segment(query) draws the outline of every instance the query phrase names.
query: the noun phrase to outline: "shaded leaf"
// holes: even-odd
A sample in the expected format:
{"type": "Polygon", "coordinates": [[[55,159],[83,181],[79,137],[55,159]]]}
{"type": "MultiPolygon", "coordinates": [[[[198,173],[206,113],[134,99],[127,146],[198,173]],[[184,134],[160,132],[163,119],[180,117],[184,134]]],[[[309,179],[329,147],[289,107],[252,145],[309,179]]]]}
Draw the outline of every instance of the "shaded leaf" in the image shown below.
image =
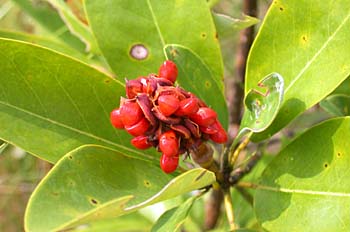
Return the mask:
{"type": "Polygon", "coordinates": [[[199,196],[193,196],[188,199],[178,207],[175,207],[167,211],[160,217],[152,228],[151,232],[155,232],[157,231],[161,232],[162,231],[166,232],[171,231],[175,232],[180,230],[182,225],[187,217],[190,210],[194,202],[198,197],[199,196]]]}
{"type": "Polygon", "coordinates": [[[256,18],[251,16],[245,15],[244,15],[243,19],[236,19],[231,17],[227,15],[216,13],[212,13],[213,17],[216,28],[219,35],[219,37],[224,37],[229,34],[231,34],[243,29],[247,28],[256,24],[259,23],[259,19],[256,18]]]}
{"type": "Polygon", "coordinates": [[[328,97],[320,102],[320,106],[326,111],[332,115],[335,116],[349,116],[350,114],[350,95],[346,95],[336,94],[337,95],[332,95],[328,97]]]}
{"type": "Polygon", "coordinates": [[[158,68],[165,59],[165,55],[162,49],[168,44],[179,44],[189,48],[202,59],[205,64],[210,68],[212,73],[222,90],[223,67],[219,44],[216,37],[216,33],[210,10],[206,1],[182,1],[170,0],[166,1],[146,0],[113,1],[105,0],[86,0],[85,4],[88,20],[102,52],[106,58],[109,64],[119,78],[123,79],[126,77],[132,79],[138,76],[158,72],[158,68]]]}
{"type": "Polygon", "coordinates": [[[78,19],[74,14],[64,0],[49,0],[48,1],[52,6],[56,8],[61,17],[72,33],[76,35],[81,41],[85,43],[87,47],[86,50],[94,53],[98,53],[98,49],[95,40],[89,27],[78,19]]]}
{"type": "Polygon", "coordinates": [[[255,197],[255,209],[258,219],[266,230],[273,231],[318,231],[322,232],[335,231],[350,231],[350,192],[349,187],[350,174],[349,170],[350,156],[350,145],[349,141],[350,133],[350,117],[331,119],[312,128],[304,133],[284,148],[276,158],[271,162],[263,173],[261,183],[256,186],[257,190],[255,197]]]}
{"type": "Polygon", "coordinates": [[[94,223],[92,223],[88,225],[81,226],[76,229],[70,230],[70,232],[107,232],[105,231],[122,232],[129,231],[146,232],[150,231],[152,226],[152,222],[151,222],[139,213],[135,212],[127,215],[124,215],[120,217],[108,220],[98,221],[94,223]]]}
{"type": "Polygon", "coordinates": [[[240,127],[239,134],[249,131],[256,133],[264,131],[268,127],[269,127],[275,118],[280,108],[281,104],[283,100],[284,88],[284,81],[282,77],[277,73],[272,73],[267,76],[262,80],[258,84],[258,86],[264,88],[264,92],[255,89],[251,89],[247,94],[244,101],[245,107],[244,113],[240,127]]]}
{"type": "Polygon", "coordinates": [[[158,165],[142,160],[126,156],[116,151],[98,146],[84,146],[68,154],[56,165],[39,185],[30,199],[26,213],[25,226],[28,231],[47,231],[73,228],[80,225],[107,219],[115,218],[121,215],[132,212],[144,207],[179,195],[197,189],[202,188],[215,182],[215,175],[204,169],[193,169],[175,178],[162,172],[158,165]]]}
{"type": "MultiPolygon", "coordinates": [[[[84,144],[98,144],[111,147],[131,155],[147,157],[144,152],[136,151],[129,142],[131,137],[126,132],[114,129],[111,125],[109,119],[109,113],[118,106],[119,97],[126,94],[124,84],[82,63],[46,49],[22,42],[0,39],[0,69],[2,73],[0,77],[1,82],[0,93],[0,138],[18,146],[33,154],[51,162],[55,162],[66,153],[84,144]]],[[[151,149],[148,153],[153,153],[151,149]]]]}
{"type": "Polygon", "coordinates": [[[228,122],[228,112],[223,89],[221,87],[217,82],[214,75],[210,69],[203,61],[200,57],[188,48],[178,45],[172,44],[174,45],[168,45],[165,47],[165,51],[168,58],[176,63],[179,71],[177,82],[186,90],[195,93],[199,98],[203,100],[218,113],[218,116],[225,129],[227,128],[228,122]]]}
{"type": "Polygon", "coordinates": [[[25,12],[30,15],[33,19],[49,32],[57,36],[56,38],[60,39],[60,41],[65,43],[81,52],[84,52],[84,44],[76,37],[71,34],[65,24],[60,17],[57,12],[54,11],[49,5],[44,2],[35,4],[35,2],[26,0],[11,0],[14,2],[25,12]],[[60,34],[56,35],[57,31],[60,34]]]}
{"type": "Polygon", "coordinates": [[[350,44],[346,42],[348,38],[348,29],[350,25],[350,5],[348,0],[335,1],[325,0],[320,5],[318,0],[305,0],[296,2],[292,0],[277,0],[272,3],[252,48],[248,59],[245,90],[248,91],[256,85],[261,77],[273,72],[277,72],[283,76],[285,83],[285,94],[281,109],[272,125],[266,131],[255,137],[255,140],[262,140],[275,133],[284,127],[296,117],[332,92],[350,73],[350,44]]]}

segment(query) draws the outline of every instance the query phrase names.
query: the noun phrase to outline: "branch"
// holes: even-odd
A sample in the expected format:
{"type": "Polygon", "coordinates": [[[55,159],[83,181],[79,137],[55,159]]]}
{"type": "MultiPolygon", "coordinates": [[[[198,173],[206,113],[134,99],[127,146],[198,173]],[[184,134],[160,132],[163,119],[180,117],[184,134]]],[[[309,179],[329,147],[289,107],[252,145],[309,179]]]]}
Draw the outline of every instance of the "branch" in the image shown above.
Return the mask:
{"type": "Polygon", "coordinates": [[[260,152],[258,152],[251,156],[248,162],[245,166],[244,168],[238,168],[233,171],[230,176],[229,181],[230,184],[233,185],[237,184],[241,179],[253,169],[260,159],[262,155],[262,153],[260,152]]]}
{"type": "MultiPolygon", "coordinates": [[[[232,83],[228,83],[228,88],[229,90],[227,94],[229,111],[230,111],[230,125],[236,127],[240,124],[242,111],[242,104],[244,96],[244,82],[246,66],[247,59],[250,48],[253,42],[255,33],[254,26],[241,30],[239,37],[239,41],[238,48],[235,60],[235,77],[232,83]]],[[[256,17],[257,13],[257,0],[243,0],[243,13],[251,16],[256,17]]]]}

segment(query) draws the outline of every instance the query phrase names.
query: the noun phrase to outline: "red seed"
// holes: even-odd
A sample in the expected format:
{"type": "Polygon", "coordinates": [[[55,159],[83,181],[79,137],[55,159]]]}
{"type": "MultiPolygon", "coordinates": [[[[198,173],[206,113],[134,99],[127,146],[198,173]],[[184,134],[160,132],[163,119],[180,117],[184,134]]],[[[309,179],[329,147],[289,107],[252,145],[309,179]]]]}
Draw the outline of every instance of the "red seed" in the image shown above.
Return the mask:
{"type": "Polygon", "coordinates": [[[122,118],[120,113],[120,109],[118,108],[119,109],[114,109],[110,114],[110,120],[112,124],[115,128],[122,129],[124,128],[124,123],[123,125],[122,118]]]}
{"type": "Polygon", "coordinates": [[[141,135],[136,137],[131,140],[131,144],[135,147],[139,149],[146,149],[152,146],[152,144],[150,144],[148,140],[148,136],[141,135]]]}
{"type": "Polygon", "coordinates": [[[162,170],[166,173],[170,173],[175,171],[178,165],[179,161],[179,157],[178,155],[172,156],[167,156],[163,154],[162,155],[160,161],[160,166],[162,170]]]}
{"type": "Polygon", "coordinates": [[[181,101],[180,104],[179,108],[175,113],[176,116],[187,116],[191,115],[195,113],[199,110],[198,101],[198,99],[196,98],[188,98],[181,101]]]}
{"type": "Polygon", "coordinates": [[[172,130],[170,130],[160,135],[159,140],[159,148],[165,156],[173,156],[177,154],[178,154],[179,148],[179,140],[174,131],[172,130]]]}
{"type": "Polygon", "coordinates": [[[179,108],[180,102],[175,96],[171,95],[163,95],[158,98],[158,103],[159,109],[162,113],[165,116],[169,116],[172,114],[179,108]]]}
{"type": "Polygon", "coordinates": [[[145,118],[142,118],[139,122],[133,125],[129,126],[125,126],[126,131],[133,136],[137,136],[144,135],[146,131],[147,131],[150,126],[150,125],[149,121],[145,118]]]}
{"type": "Polygon", "coordinates": [[[218,129],[217,133],[213,134],[210,135],[210,139],[215,142],[218,143],[226,143],[228,139],[227,133],[226,132],[218,120],[215,123],[215,127],[219,128],[218,129]]]}
{"type": "Polygon", "coordinates": [[[139,122],[144,116],[142,111],[139,105],[135,102],[130,101],[126,101],[122,106],[120,109],[121,118],[124,125],[127,126],[131,126],[139,122]]]}
{"type": "Polygon", "coordinates": [[[159,71],[159,77],[167,79],[174,83],[176,80],[178,74],[178,70],[177,69],[176,64],[169,60],[167,60],[160,66],[159,71]]]}
{"type": "Polygon", "coordinates": [[[215,111],[207,107],[200,107],[198,111],[190,116],[190,119],[194,122],[201,126],[208,126],[212,124],[216,121],[217,117],[217,115],[215,111]]]}

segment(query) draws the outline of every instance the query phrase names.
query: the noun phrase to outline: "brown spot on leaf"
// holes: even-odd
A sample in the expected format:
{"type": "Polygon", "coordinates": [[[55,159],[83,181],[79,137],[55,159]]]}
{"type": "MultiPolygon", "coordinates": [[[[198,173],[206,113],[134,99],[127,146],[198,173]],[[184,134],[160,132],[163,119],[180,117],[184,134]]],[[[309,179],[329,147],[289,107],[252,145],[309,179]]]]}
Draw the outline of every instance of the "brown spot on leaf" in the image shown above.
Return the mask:
{"type": "Polygon", "coordinates": [[[96,199],[92,198],[91,197],[90,202],[95,205],[99,203],[98,202],[96,199]]]}
{"type": "Polygon", "coordinates": [[[326,164],[325,162],[324,167],[327,168],[328,166],[327,162],[326,164]]]}
{"type": "Polygon", "coordinates": [[[151,185],[151,184],[148,180],[144,180],[144,184],[146,187],[150,187],[151,185]]]}
{"type": "Polygon", "coordinates": [[[207,36],[207,34],[203,32],[202,34],[201,32],[201,36],[204,40],[207,36]]]}

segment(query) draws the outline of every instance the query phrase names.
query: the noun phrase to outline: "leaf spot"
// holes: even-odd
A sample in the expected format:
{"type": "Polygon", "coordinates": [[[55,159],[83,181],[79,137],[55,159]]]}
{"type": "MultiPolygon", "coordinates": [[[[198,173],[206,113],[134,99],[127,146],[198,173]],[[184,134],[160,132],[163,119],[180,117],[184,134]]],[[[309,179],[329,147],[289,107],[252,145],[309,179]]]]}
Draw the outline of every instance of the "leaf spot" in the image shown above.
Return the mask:
{"type": "Polygon", "coordinates": [[[106,79],[104,82],[108,84],[109,82],[110,84],[110,79],[106,79]]]}
{"type": "Polygon", "coordinates": [[[204,40],[207,36],[208,35],[204,32],[203,33],[202,31],[201,36],[204,40]]]}
{"type": "Polygon", "coordinates": [[[73,158],[71,155],[67,157],[70,159],[71,161],[73,158]]]}
{"type": "Polygon", "coordinates": [[[337,156],[340,157],[341,155],[340,151],[339,153],[338,151],[337,156]]]}
{"type": "Polygon", "coordinates": [[[209,81],[205,81],[205,85],[207,89],[208,87],[208,90],[211,86],[211,83],[209,81]]]}
{"type": "Polygon", "coordinates": [[[170,51],[171,56],[175,58],[176,57],[177,57],[179,53],[178,50],[174,49],[173,47],[170,51]]]}
{"type": "Polygon", "coordinates": [[[279,10],[282,11],[285,9],[283,7],[279,7],[279,10]]]}
{"type": "Polygon", "coordinates": [[[96,199],[92,198],[91,197],[90,202],[94,205],[98,204],[98,201],[96,199]]]}
{"type": "Polygon", "coordinates": [[[147,58],[149,54],[148,50],[144,45],[140,44],[135,44],[137,45],[133,45],[130,50],[130,56],[135,59],[138,60],[143,60],[147,58]]]}
{"type": "Polygon", "coordinates": [[[151,188],[151,183],[147,180],[144,180],[144,185],[149,188],[150,186],[151,188]]]}
{"type": "Polygon", "coordinates": [[[324,167],[327,168],[328,166],[327,162],[326,164],[325,162],[324,167]]]}

